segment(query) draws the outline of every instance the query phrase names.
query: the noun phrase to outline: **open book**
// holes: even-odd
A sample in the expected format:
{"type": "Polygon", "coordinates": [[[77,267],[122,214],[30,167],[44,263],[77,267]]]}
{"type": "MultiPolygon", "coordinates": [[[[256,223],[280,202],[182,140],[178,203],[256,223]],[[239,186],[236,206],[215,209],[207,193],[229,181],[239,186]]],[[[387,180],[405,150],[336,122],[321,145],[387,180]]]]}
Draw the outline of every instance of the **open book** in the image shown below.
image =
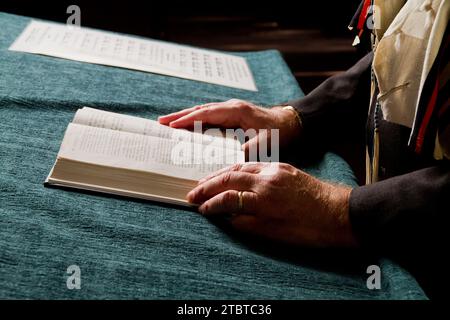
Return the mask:
{"type": "Polygon", "coordinates": [[[235,139],[170,128],[152,120],[125,115],[84,107],[76,112],[75,116],[66,131],[55,163],[45,183],[51,185],[83,189],[164,202],[181,205],[190,205],[185,199],[187,194],[197,183],[199,179],[219,169],[235,163],[243,163],[245,159],[240,142],[235,139]]]}

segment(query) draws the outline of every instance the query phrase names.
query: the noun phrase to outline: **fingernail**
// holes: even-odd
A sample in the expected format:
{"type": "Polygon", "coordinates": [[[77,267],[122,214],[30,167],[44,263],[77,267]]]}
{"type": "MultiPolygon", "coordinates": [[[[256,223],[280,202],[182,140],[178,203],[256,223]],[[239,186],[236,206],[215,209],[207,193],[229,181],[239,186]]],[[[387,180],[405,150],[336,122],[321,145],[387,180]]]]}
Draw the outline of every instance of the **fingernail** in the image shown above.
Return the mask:
{"type": "Polygon", "coordinates": [[[186,198],[189,202],[193,203],[194,198],[194,194],[193,192],[189,192],[186,197],[186,198]]]}
{"type": "Polygon", "coordinates": [[[204,215],[207,213],[208,207],[205,203],[204,205],[200,206],[198,209],[201,214],[204,215]]]}

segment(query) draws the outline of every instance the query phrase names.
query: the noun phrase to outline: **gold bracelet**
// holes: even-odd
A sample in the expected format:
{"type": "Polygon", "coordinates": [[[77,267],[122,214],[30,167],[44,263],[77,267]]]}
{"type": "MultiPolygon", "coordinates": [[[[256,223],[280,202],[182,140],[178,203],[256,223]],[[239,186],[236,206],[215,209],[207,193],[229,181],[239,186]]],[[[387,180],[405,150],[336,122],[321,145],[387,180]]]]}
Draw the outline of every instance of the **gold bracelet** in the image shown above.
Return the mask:
{"type": "Polygon", "coordinates": [[[295,115],[297,119],[301,129],[302,127],[302,120],[298,112],[294,107],[290,106],[284,106],[283,109],[286,110],[291,110],[295,115]]]}

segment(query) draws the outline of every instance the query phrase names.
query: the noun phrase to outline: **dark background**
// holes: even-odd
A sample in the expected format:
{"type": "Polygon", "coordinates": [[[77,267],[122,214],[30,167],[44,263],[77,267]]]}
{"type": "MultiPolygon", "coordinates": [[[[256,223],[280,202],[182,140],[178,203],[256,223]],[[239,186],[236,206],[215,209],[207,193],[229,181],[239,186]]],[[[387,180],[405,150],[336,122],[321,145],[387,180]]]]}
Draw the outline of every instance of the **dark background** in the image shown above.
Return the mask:
{"type": "MultiPolygon", "coordinates": [[[[81,8],[81,25],[89,27],[137,35],[207,48],[231,51],[247,51],[271,49],[277,49],[281,52],[304,92],[308,93],[328,77],[347,69],[355,63],[361,55],[352,45],[354,36],[347,28],[361,0],[346,0],[342,1],[325,0],[289,1],[285,0],[259,1],[229,0],[189,1],[167,0],[90,1],[62,0],[57,1],[28,0],[0,0],[0,10],[12,13],[65,23],[69,16],[66,12],[69,5],[76,4],[81,8]]],[[[365,180],[364,147],[364,134],[332,147],[332,151],[337,152],[352,166],[361,185],[365,180]]]]}
{"type": "Polygon", "coordinates": [[[233,51],[261,50],[274,48],[281,51],[306,94],[327,77],[350,67],[357,59],[357,53],[351,45],[353,38],[347,27],[360,1],[356,0],[334,1],[330,0],[286,1],[273,0],[269,2],[236,0],[222,1],[170,1],[166,0],[128,1],[48,1],[0,0],[0,10],[12,13],[63,22],[68,18],[67,7],[72,4],[77,4],[81,9],[81,24],[84,26],[138,35],[208,48],[233,51]]]}

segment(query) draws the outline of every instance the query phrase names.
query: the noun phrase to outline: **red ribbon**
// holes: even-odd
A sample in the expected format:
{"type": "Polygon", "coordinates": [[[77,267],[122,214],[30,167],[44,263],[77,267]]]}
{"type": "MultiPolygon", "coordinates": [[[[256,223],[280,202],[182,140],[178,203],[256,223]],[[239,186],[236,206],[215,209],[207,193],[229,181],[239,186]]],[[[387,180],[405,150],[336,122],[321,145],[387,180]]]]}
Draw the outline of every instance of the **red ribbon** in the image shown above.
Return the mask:
{"type": "Polygon", "coordinates": [[[357,27],[358,30],[362,30],[364,29],[364,25],[367,19],[369,11],[369,9],[372,0],[365,0],[363,7],[360,14],[358,22],[357,27]]]}

